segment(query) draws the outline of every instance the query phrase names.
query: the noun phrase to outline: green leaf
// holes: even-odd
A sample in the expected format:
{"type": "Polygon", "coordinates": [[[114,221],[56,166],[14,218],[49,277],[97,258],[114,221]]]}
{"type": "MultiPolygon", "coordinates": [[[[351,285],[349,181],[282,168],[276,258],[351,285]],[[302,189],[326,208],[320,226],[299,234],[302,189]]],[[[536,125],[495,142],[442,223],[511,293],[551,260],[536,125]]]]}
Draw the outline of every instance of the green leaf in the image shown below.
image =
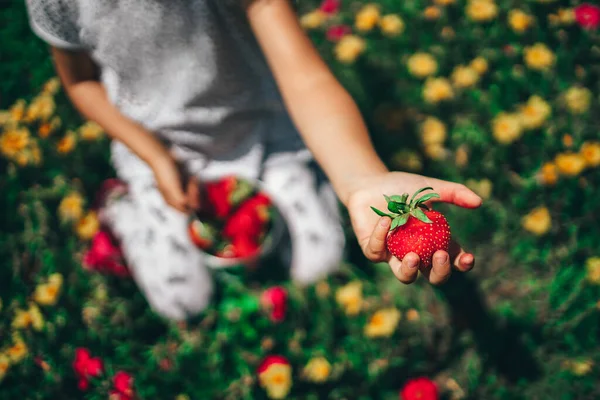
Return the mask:
{"type": "Polygon", "coordinates": [[[398,203],[402,203],[406,202],[406,201],[403,196],[395,195],[388,197],[393,201],[398,203]]]}
{"type": "Polygon", "coordinates": [[[409,195],[408,193],[404,193],[401,197],[401,201],[402,203],[406,203],[408,199],[409,195]]]}
{"type": "Polygon", "coordinates": [[[387,203],[389,203],[393,201],[391,197],[384,194],[385,195],[383,195],[387,203]]]}
{"type": "Polygon", "coordinates": [[[394,217],[381,211],[371,206],[371,209],[378,215],[383,217],[383,216],[392,218],[394,217]]]}
{"type": "Polygon", "coordinates": [[[392,224],[390,229],[393,230],[403,225],[407,222],[410,215],[406,213],[407,214],[403,214],[393,219],[392,224]]]}
{"type": "Polygon", "coordinates": [[[416,205],[418,205],[425,202],[430,200],[433,198],[440,198],[440,195],[436,193],[430,193],[421,197],[416,201],[416,205]]]}
{"type": "Polygon", "coordinates": [[[391,212],[396,213],[400,213],[401,209],[401,205],[393,201],[392,201],[388,203],[388,210],[391,212]]]}
{"type": "Polygon", "coordinates": [[[413,200],[417,197],[416,196],[423,192],[427,190],[433,190],[433,188],[431,187],[426,187],[424,188],[423,188],[414,193],[412,197],[411,196],[410,204],[413,204],[413,200]]]}
{"type": "Polygon", "coordinates": [[[425,223],[432,223],[432,222],[423,211],[419,208],[418,208],[411,211],[411,215],[412,215],[416,218],[425,223]]]}

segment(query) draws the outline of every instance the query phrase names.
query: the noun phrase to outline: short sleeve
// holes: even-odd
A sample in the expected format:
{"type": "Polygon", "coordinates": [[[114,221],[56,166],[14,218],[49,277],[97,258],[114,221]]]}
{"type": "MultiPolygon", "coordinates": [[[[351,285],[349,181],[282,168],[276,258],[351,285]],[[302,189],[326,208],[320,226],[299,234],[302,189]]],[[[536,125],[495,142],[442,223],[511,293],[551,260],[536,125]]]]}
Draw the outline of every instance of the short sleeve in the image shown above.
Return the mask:
{"type": "Polygon", "coordinates": [[[50,45],[58,48],[67,49],[80,49],[84,47],[80,40],[80,30],[77,25],[78,15],[78,9],[76,0],[26,0],[26,4],[29,16],[30,26],[35,34],[50,45]]]}

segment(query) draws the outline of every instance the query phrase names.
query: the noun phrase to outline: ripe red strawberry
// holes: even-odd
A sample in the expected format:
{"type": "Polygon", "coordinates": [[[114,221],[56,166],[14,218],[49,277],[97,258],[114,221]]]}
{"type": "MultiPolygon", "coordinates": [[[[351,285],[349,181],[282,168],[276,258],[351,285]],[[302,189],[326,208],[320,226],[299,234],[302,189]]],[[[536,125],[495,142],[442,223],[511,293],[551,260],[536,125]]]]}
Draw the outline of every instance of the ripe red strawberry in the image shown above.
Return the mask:
{"type": "Polygon", "coordinates": [[[226,221],[222,232],[223,236],[231,239],[241,234],[256,239],[264,233],[269,217],[269,213],[270,199],[265,195],[260,193],[243,202],[226,221]]]}
{"type": "Polygon", "coordinates": [[[439,194],[433,193],[426,194],[419,198],[416,197],[424,191],[433,189],[428,187],[418,191],[411,197],[410,202],[407,202],[409,195],[405,194],[401,196],[384,196],[388,204],[388,209],[392,214],[387,214],[372,207],[378,215],[392,217],[392,224],[386,242],[389,252],[401,261],[408,253],[413,252],[419,255],[421,264],[426,267],[430,266],[434,253],[439,250],[448,251],[451,235],[449,224],[442,214],[427,207],[425,203],[433,198],[439,198],[439,194]]]}
{"type": "Polygon", "coordinates": [[[227,176],[217,181],[205,183],[204,189],[207,201],[202,203],[201,207],[203,212],[209,214],[213,214],[220,218],[226,218],[236,206],[246,199],[253,192],[253,186],[245,180],[232,176],[227,176]]]}

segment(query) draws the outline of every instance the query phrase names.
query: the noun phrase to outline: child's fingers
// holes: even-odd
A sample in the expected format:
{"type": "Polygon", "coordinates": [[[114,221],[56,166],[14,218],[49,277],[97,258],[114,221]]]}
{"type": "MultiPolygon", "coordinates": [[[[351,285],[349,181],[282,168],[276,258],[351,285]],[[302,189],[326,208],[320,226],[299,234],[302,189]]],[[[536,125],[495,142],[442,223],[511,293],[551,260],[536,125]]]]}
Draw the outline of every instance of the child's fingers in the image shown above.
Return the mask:
{"type": "Polygon", "coordinates": [[[187,204],[190,209],[195,210],[199,210],[201,206],[200,191],[200,184],[197,178],[191,177],[187,182],[186,192],[187,204]]]}
{"type": "Polygon", "coordinates": [[[449,250],[450,258],[453,262],[454,267],[458,270],[462,272],[466,272],[472,269],[474,265],[475,260],[473,255],[465,252],[457,242],[451,241],[449,250]]]}
{"type": "Polygon", "coordinates": [[[452,182],[445,181],[432,178],[427,178],[427,184],[432,187],[440,196],[439,202],[440,201],[453,204],[460,207],[469,208],[478,208],[482,203],[482,198],[464,185],[452,182]]]}
{"type": "Polygon", "coordinates": [[[409,253],[401,261],[394,257],[393,256],[389,262],[390,266],[394,274],[399,281],[406,284],[409,284],[415,281],[418,275],[420,260],[416,253],[409,253]]]}
{"type": "Polygon", "coordinates": [[[391,224],[391,219],[387,217],[381,217],[374,229],[366,245],[363,249],[365,255],[370,261],[377,262],[388,260],[387,259],[386,238],[391,224]]]}
{"type": "Polygon", "coordinates": [[[432,268],[428,271],[427,276],[431,284],[435,285],[439,285],[447,281],[450,276],[451,272],[450,258],[448,253],[445,251],[437,251],[434,255],[432,261],[432,268]]]}

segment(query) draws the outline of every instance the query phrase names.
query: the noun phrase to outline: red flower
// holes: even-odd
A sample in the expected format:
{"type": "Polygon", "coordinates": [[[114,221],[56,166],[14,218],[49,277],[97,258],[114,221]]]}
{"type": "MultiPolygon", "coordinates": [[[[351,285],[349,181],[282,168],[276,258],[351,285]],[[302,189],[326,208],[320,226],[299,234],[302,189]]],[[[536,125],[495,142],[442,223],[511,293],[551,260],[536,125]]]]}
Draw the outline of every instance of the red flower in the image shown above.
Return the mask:
{"type": "Polygon", "coordinates": [[[261,303],[264,308],[269,312],[270,319],[274,322],[280,322],[284,320],[286,315],[287,307],[287,292],[285,288],[279,286],[275,286],[265,290],[261,297],[261,303]]]}
{"type": "Polygon", "coordinates": [[[96,234],[92,240],[91,246],[83,257],[83,264],[86,269],[107,273],[122,277],[129,277],[129,272],[123,262],[123,257],[121,249],[115,244],[109,232],[102,230],[96,234]]]}
{"type": "Polygon", "coordinates": [[[600,25],[600,7],[588,3],[584,3],[576,7],[574,11],[576,21],[578,25],[585,29],[597,29],[600,25]]]}
{"type": "Polygon", "coordinates": [[[400,395],[400,400],[435,400],[439,399],[438,389],[435,383],[429,379],[425,377],[421,377],[415,379],[409,380],[402,389],[400,395]]]}
{"type": "Polygon", "coordinates": [[[352,31],[350,27],[346,25],[333,25],[327,30],[326,35],[326,36],[329,41],[336,42],[340,40],[345,36],[351,33],[351,31],[352,31]]]}
{"type": "Polygon", "coordinates": [[[78,386],[80,390],[87,390],[89,386],[89,379],[100,376],[103,372],[103,364],[101,359],[97,357],[91,357],[91,354],[89,350],[85,348],[77,348],[75,352],[75,358],[73,362],[73,368],[78,379],[78,386]]]}
{"type": "Polygon", "coordinates": [[[129,373],[122,371],[117,372],[113,378],[114,390],[110,392],[111,400],[113,397],[117,399],[124,400],[128,400],[133,399],[134,394],[133,385],[133,378],[129,373]]]}
{"type": "Polygon", "coordinates": [[[325,13],[330,15],[335,14],[339,11],[341,4],[341,0],[323,0],[322,4],[321,2],[320,10],[325,13]]]}
{"type": "Polygon", "coordinates": [[[99,209],[105,206],[110,202],[124,195],[128,192],[128,185],[124,182],[118,179],[112,178],[104,181],[101,186],[96,195],[93,208],[99,209]]]}
{"type": "MultiPolygon", "coordinates": [[[[237,185],[237,180],[235,176],[230,176],[214,182],[209,182],[205,184],[205,189],[209,206],[217,217],[224,218],[228,216],[232,207],[231,200],[231,196],[237,185]]],[[[200,207],[204,207],[203,203],[200,207]]]]}
{"type": "Polygon", "coordinates": [[[277,355],[270,355],[265,357],[265,358],[259,366],[257,370],[258,374],[262,374],[264,372],[271,366],[277,364],[285,365],[289,365],[289,362],[285,357],[277,355]]]}

